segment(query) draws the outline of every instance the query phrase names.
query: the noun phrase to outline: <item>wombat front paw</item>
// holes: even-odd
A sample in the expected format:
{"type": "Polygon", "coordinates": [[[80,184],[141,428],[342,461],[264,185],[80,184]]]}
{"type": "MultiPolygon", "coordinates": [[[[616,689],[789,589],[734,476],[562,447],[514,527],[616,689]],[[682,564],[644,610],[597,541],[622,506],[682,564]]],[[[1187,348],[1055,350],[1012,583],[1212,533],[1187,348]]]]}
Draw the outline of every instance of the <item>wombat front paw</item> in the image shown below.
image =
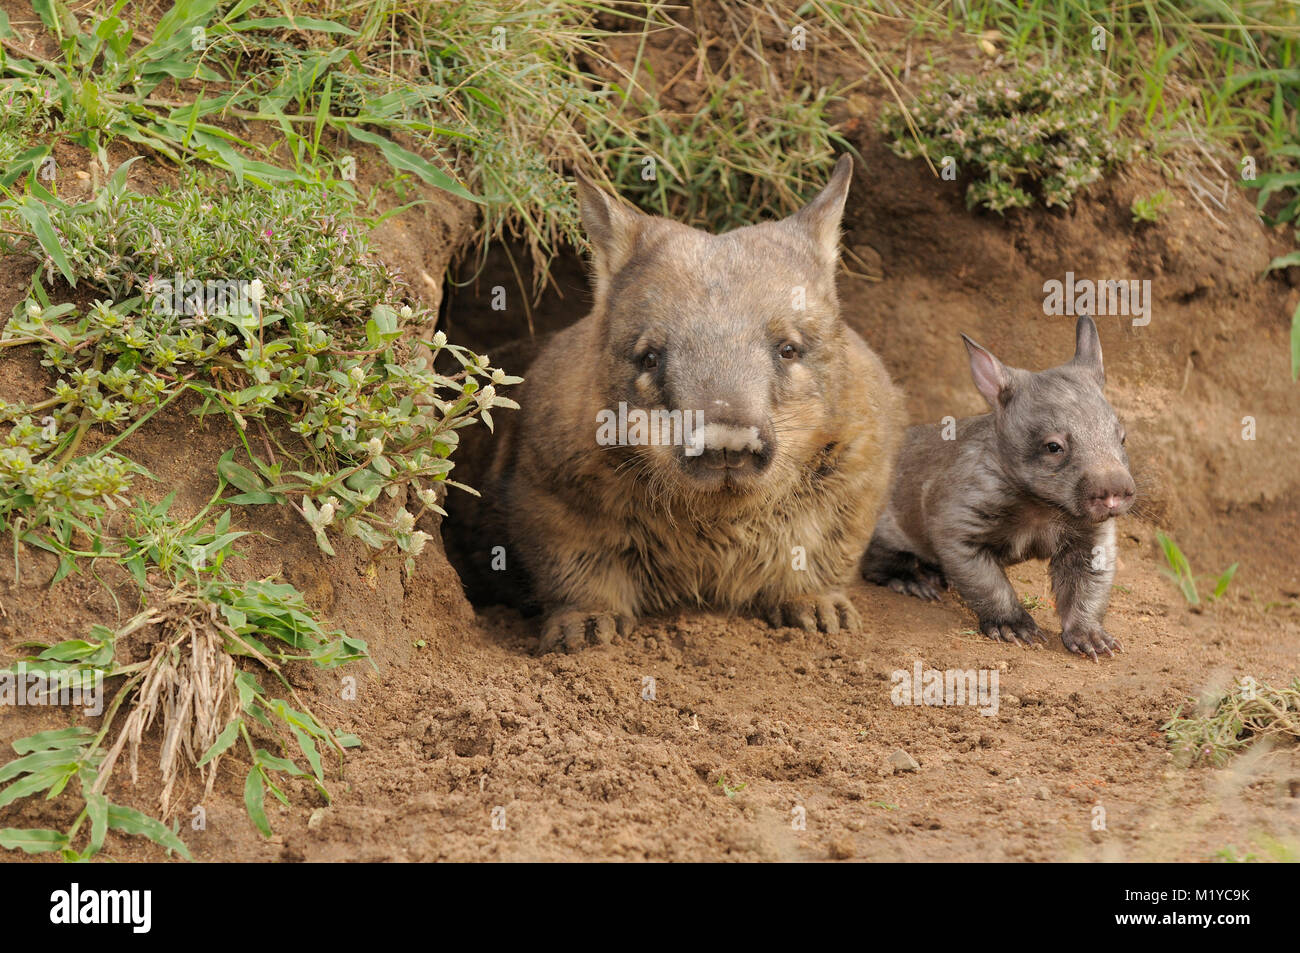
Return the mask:
{"type": "Polygon", "coordinates": [[[768,622],[776,629],[785,626],[799,628],[812,632],[821,631],[831,635],[843,631],[853,633],[861,630],[861,619],[856,609],[845,595],[839,591],[815,595],[795,597],[770,608],[767,613],[768,622]]]}
{"type": "Polygon", "coordinates": [[[540,655],[553,651],[572,653],[579,651],[590,645],[611,643],[616,635],[626,635],[631,629],[632,619],[618,613],[572,609],[559,609],[550,614],[544,623],[536,654],[540,655]]]}
{"type": "Polygon", "coordinates": [[[1113,657],[1113,651],[1123,651],[1121,644],[1100,626],[1076,626],[1062,632],[1062,641],[1067,649],[1078,654],[1090,656],[1094,661],[1098,661],[1098,652],[1104,652],[1108,657],[1113,657]]]}
{"type": "Polygon", "coordinates": [[[980,630],[985,635],[997,641],[1004,641],[1017,644],[1032,645],[1035,640],[1046,643],[1046,639],[1029,613],[1019,607],[1014,613],[1006,617],[982,617],[979,621],[980,630]]]}

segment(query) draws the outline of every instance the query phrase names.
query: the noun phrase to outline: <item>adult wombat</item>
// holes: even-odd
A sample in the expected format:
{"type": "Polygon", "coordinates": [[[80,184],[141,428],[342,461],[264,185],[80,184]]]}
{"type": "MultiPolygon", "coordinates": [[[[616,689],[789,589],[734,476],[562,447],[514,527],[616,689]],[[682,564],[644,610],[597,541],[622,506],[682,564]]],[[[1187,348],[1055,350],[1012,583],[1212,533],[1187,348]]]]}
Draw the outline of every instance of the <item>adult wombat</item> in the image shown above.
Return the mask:
{"type": "Polygon", "coordinates": [[[951,582],[976,614],[983,633],[1011,642],[1045,640],[1005,576],[1003,567],[1032,558],[1047,558],[1066,648],[1092,657],[1121,647],[1102,627],[1115,569],[1115,517],[1129,510],[1136,496],[1125,450],[1125,430],[1101,391],[1105,381],[1099,337],[1093,318],[1083,315],[1076,325],[1076,353],[1069,363],[1038,373],[1004,366],[995,356],[963,335],[975,384],[993,413],[958,421],[952,438],[946,440],[939,425],[914,426],[908,430],[895,472],[890,501],[876,528],[862,569],[867,580],[927,599],[939,599],[939,590],[951,582]]]}
{"type": "Polygon", "coordinates": [[[643,614],[684,606],[757,611],[773,623],[829,632],[860,627],[857,613],[842,590],[854,577],[884,497],[902,428],[899,396],[878,357],[840,320],[835,282],[841,217],[853,166],[845,155],[824,191],[793,216],[714,235],[634,210],[579,178],[580,213],[593,247],[594,308],[585,318],[555,335],[525,373],[518,414],[504,415],[489,474],[478,481],[496,516],[478,524],[476,541],[462,560],[479,579],[491,573],[494,548],[502,543],[509,568],[526,570],[511,586],[525,587],[547,613],[538,650],[571,650],[610,639],[643,614]]]}

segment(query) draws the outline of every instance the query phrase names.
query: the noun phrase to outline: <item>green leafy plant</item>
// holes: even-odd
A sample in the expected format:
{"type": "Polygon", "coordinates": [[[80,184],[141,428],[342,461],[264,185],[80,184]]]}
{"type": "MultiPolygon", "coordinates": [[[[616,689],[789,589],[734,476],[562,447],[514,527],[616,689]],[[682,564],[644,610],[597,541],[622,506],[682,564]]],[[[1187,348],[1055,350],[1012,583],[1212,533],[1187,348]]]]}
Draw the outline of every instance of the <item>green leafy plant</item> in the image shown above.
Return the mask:
{"type": "Polygon", "coordinates": [[[1165,208],[1172,199],[1171,193],[1166,189],[1162,189],[1150,195],[1136,198],[1131,202],[1130,211],[1134,224],[1145,223],[1154,223],[1158,221],[1165,208]]]}
{"type": "MultiPolygon", "coordinates": [[[[1189,561],[1175,542],[1162,532],[1157,531],[1156,537],[1170,569],[1161,571],[1173,581],[1188,603],[1192,605],[1199,605],[1201,601],[1197,586],[1197,578],[1192,572],[1189,561]]],[[[1234,563],[1214,579],[1214,584],[1209,597],[1212,602],[1222,597],[1236,574],[1239,564],[1234,563]]]]}
{"type": "Polygon", "coordinates": [[[202,398],[197,414],[224,413],[236,428],[247,465],[228,453],[217,466],[241,505],[285,504],[300,514],[313,530],[323,551],[333,553],[327,530],[354,536],[373,549],[405,556],[408,572],[430,536],[415,527],[424,512],[443,513],[438,499],[449,479],[458,429],[480,419],[491,427],[493,408],[518,406],[497,390],[520,381],[436,333],[422,349],[410,342],[434,316],[400,301],[401,288],[369,254],[363,226],[351,216],[348,199],[316,187],[285,186],[213,196],[197,185],[147,198],[126,191],[123,166],[92,202],[71,206],[50,195],[38,206],[48,213],[51,239],[32,228],[26,249],[45,269],[0,336],[0,348],[34,345],[58,377],[49,400],[0,407],[0,419],[14,424],[0,453],[0,487],[14,491],[0,506],[0,531],[21,517],[25,534],[49,526],[37,543],[66,553],[69,530],[85,527],[121,498],[139,469],[111,451],[116,440],[86,458],[75,455],[89,426],[138,426],[186,391],[202,398]],[[107,296],[85,309],[51,302],[44,283],[63,271],[107,296]],[[381,517],[375,503],[404,489],[415,505],[381,517]],[[260,431],[262,452],[254,452],[247,436],[260,431]],[[437,359],[453,360],[455,370],[435,370],[437,359]],[[297,447],[284,446],[286,435],[297,435],[297,447]]]}
{"type": "Polygon", "coordinates": [[[1234,845],[1228,845],[1214,852],[1213,858],[1218,862],[1225,863],[1255,863],[1267,860],[1280,863],[1293,863],[1300,862],[1300,846],[1295,841],[1290,842],[1262,833],[1257,833],[1251,839],[1259,844],[1258,850],[1241,850],[1234,845]]]}
{"type": "Polygon", "coordinates": [[[1044,597],[1037,595],[1031,594],[1023,597],[1021,603],[1025,610],[1030,611],[1034,611],[1051,605],[1050,600],[1044,597]]]}
{"type": "Polygon", "coordinates": [[[720,775],[715,785],[724,793],[726,797],[731,798],[745,789],[748,783],[741,783],[737,785],[733,785],[728,783],[724,775],[720,775]]]}
{"type": "MultiPolygon", "coordinates": [[[[644,56],[627,67],[601,47],[610,36],[646,44],[656,31],[675,26],[664,10],[554,1],[452,0],[435,4],[363,4],[341,0],[313,4],[309,15],[257,0],[226,4],[175,2],[152,23],[123,0],[102,0],[85,8],[52,0],[36,5],[46,29],[60,40],[58,54],[43,54],[16,42],[7,24],[0,24],[0,92],[15,103],[12,135],[0,125],[1,185],[16,183],[48,159],[60,138],[97,153],[112,142],[129,141],[182,165],[213,167],[254,186],[321,183],[354,197],[367,190],[373,208],[381,192],[407,196],[414,178],[480,204],[479,251],[504,237],[523,239],[533,261],[533,289],[542,289],[549,262],[563,244],[583,243],[569,172],[581,167],[653,208],[717,229],[792,209],[833,163],[832,144],[845,145],[827,114],[836,92],[798,68],[789,89],[769,61],[786,51],[762,21],[776,14],[743,5],[722,11],[741,41],[720,72],[702,59],[697,100],[681,108],[667,98],[680,78],[656,77],[644,56]],[[705,194],[691,185],[703,177],[716,185],[705,194]],[[387,166],[388,178],[365,175],[376,164],[387,166]],[[646,178],[644,161],[654,160],[660,174],[646,178]]],[[[833,3],[810,18],[811,42],[826,42],[832,34],[860,46],[866,13],[833,3]]]]}
{"type": "MultiPolygon", "coordinates": [[[[1276,222],[1294,222],[1300,209],[1300,147],[1295,144],[1299,99],[1296,81],[1300,52],[1296,5],[1268,0],[1237,0],[1231,3],[1185,3],[1180,0],[1153,0],[1119,5],[1107,0],[990,0],[981,3],[909,7],[915,31],[983,37],[987,30],[1006,46],[996,51],[1018,61],[1057,66],[1071,61],[1095,41],[1105,39],[1105,47],[1091,52],[1103,61],[1110,79],[1098,104],[1113,129],[1122,122],[1140,128],[1151,140],[1150,156],[1174,178],[1186,180],[1190,194],[1204,205],[1199,187],[1176,167],[1187,160],[1175,153],[1192,141],[1195,164],[1222,145],[1237,161],[1223,168],[1211,157],[1208,164],[1246,188],[1258,188],[1261,213],[1275,203],[1276,222]]],[[[1291,316],[1291,363],[1293,380],[1300,380],[1300,311],[1291,316]]],[[[1271,264],[1270,270],[1300,263],[1300,253],[1287,253],[1271,264]]]]}
{"type": "MultiPolygon", "coordinates": [[[[1257,205],[1261,213],[1265,212],[1276,194],[1282,196],[1282,205],[1265,218],[1272,224],[1288,224],[1296,228],[1295,237],[1300,243],[1300,172],[1293,167],[1300,158],[1300,145],[1289,144],[1275,148],[1270,157],[1278,169],[1260,176],[1245,184],[1258,189],[1257,205]]],[[[1296,307],[1291,317],[1290,342],[1290,362],[1293,381],[1300,380],[1300,306],[1296,307]]],[[[1300,249],[1274,258],[1266,269],[1266,273],[1300,265],[1300,249]]]]}
{"type": "Polygon", "coordinates": [[[1110,129],[1096,102],[1102,78],[1094,68],[1023,69],[981,77],[959,76],[931,83],[908,109],[887,108],[880,125],[896,154],[908,159],[923,156],[942,167],[947,159],[969,180],[965,197],[968,207],[983,207],[1000,213],[1009,208],[1032,206],[1038,199],[1048,206],[1067,206],[1081,189],[1101,178],[1105,171],[1132,157],[1133,143],[1110,129]]]}
{"type": "Polygon", "coordinates": [[[89,729],[75,727],[44,732],[17,740],[11,745],[19,757],[0,767],[0,783],[9,782],[0,793],[0,808],[18,799],[46,793],[46,800],[56,798],[74,779],[80,787],[83,805],[67,831],[38,828],[0,828],[0,848],[35,854],[59,851],[65,860],[77,861],[89,859],[99,852],[110,829],[145,837],[187,859],[191,859],[189,851],[173,830],[161,822],[129,807],[112,803],[94,787],[104,752],[96,745],[96,736],[89,729]],[[89,820],[84,846],[76,848],[78,834],[89,820]]]}
{"type": "MultiPolygon", "coordinates": [[[[69,830],[19,829],[0,830],[0,846],[32,853],[59,850],[67,860],[86,860],[100,851],[108,828],[143,836],[189,859],[189,852],[171,828],[141,812],[108,802],[105,790],[122,753],[128,752],[131,779],[136,780],[139,746],[145,731],[161,721],[161,814],[170,815],[174,786],[187,762],[206,779],[204,798],[211,790],[220,757],[242,739],[250,757],[244,799],[251,819],[264,835],[272,834],[263,803],[266,790],[287,805],[290,801],[277,776],[304,779],[328,800],[323,752],[359,745],[355,735],[325,729],[283,676],[284,663],[306,660],[324,669],[367,658],[365,642],[322,630],[293,586],[260,581],[235,584],[218,576],[200,586],[178,585],[116,631],[97,624],[87,638],[60,642],[0,672],[11,679],[41,677],[47,688],[70,684],[103,686],[110,679],[123,679],[97,732],[78,727],[22,738],[12,745],[19,758],[0,767],[0,806],[42,793],[51,801],[75,778],[83,804],[69,830]],[[148,660],[119,663],[119,642],[149,630],[156,633],[148,660]],[[236,668],[238,657],[247,657],[278,680],[295,703],[266,694],[256,674],[236,668]],[[255,740],[254,733],[270,739],[286,756],[276,755],[255,740]],[[92,822],[87,840],[78,848],[78,834],[87,818],[92,822]],[[295,749],[308,766],[303,768],[289,752],[295,749]]],[[[232,539],[220,544],[222,556],[232,539]]]]}
{"type": "MultiPolygon", "coordinates": [[[[269,835],[266,794],[288,803],[293,781],[327,796],[325,756],[359,742],[324,726],[283,677],[286,663],[331,667],[367,658],[365,643],[321,626],[295,588],[268,580],[235,581],[226,570],[246,532],[232,528],[232,507],[286,505],[306,520],[324,554],[333,555],[330,533],[352,534],[375,552],[402,558],[408,574],[430,535],[416,527],[424,514],[441,508],[458,430],[514,404],[495,391],[518,381],[437,333],[418,343],[434,316],[402,302],[403,286],[369,255],[366,231],[346,195],[296,184],[214,193],[199,181],[149,197],[127,190],[123,165],[87,203],[67,204],[29,175],[27,195],[0,203],[13,251],[33,256],[40,265],[27,300],[20,302],[0,338],[0,349],[33,348],[52,377],[47,398],[0,407],[0,422],[11,425],[0,442],[0,529],[13,532],[16,573],[20,541],[43,548],[60,558],[55,581],[105,558],[126,567],[146,607],[118,630],[97,626],[90,636],[46,647],[18,664],[57,682],[84,676],[122,681],[97,735],[45,759],[61,773],[17,769],[0,797],[58,796],[77,779],[84,806],[69,830],[5,831],[3,842],[81,860],[99,851],[106,822],[179,851],[171,829],[103,801],[109,777],[125,749],[134,779],[139,741],[159,721],[163,727],[161,816],[170,814],[173,785],[187,763],[211,784],[220,758],[238,743],[246,752],[245,805],[255,826],[269,835]],[[225,417],[237,442],[215,464],[218,489],[203,509],[184,519],[172,513],[174,498],[131,504],[132,480],[152,476],[115,448],[185,394],[192,413],[225,417]],[[64,278],[92,298],[87,307],[56,301],[53,290],[64,278]],[[152,646],[145,661],[120,661],[117,646],[129,637],[152,646]],[[275,697],[263,689],[256,672],[276,677],[289,697],[275,697]],[[83,438],[94,427],[113,435],[82,454],[83,438]]],[[[18,744],[22,757],[44,751],[28,738],[18,744]]]]}
{"type": "MultiPolygon", "coordinates": [[[[61,0],[32,4],[46,28],[58,38],[61,57],[49,58],[7,43],[0,47],[0,73],[57,104],[72,140],[94,152],[112,139],[126,138],[176,161],[196,159],[258,184],[318,179],[302,162],[318,157],[322,132],[329,128],[375,146],[396,171],[415,173],[429,183],[465,198],[475,199],[446,167],[433,163],[387,137],[363,129],[366,124],[433,132],[432,123],[418,119],[420,105],[427,111],[434,94],[429,85],[408,84],[407,99],[398,110],[376,111],[378,92],[363,96],[364,78],[347,81],[334,68],[348,58],[346,46],[325,51],[275,40],[265,32],[289,26],[299,35],[356,36],[344,22],[310,17],[257,17],[250,14],[262,4],[246,0],[221,10],[214,2],[177,2],[147,31],[126,15],[127,0],[105,4],[84,22],[61,0]],[[157,90],[176,78],[221,86],[222,94],[182,102],[164,99],[157,90]],[[232,117],[280,128],[283,140],[268,148],[233,133],[223,121],[232,117]],[[250,151],[271,158],[285,146],[297,160],[293,169],[249,156],[250,151]]],[[[7,172],[7,185],[50,154],[51,144],[23,156],[20,166],[7,172]]],[[[12,32],[0,29],[0,41],[12,32]]]]}
{"type": "Polygon", "coordinates": [[[805,201],[808,181],[834,163],[836,146],[847,149],[848,144],[826,120],[826,112],[837,98],[834,88],[808,85],[788,93],[784,88],[752,84],[739,75],[727,79],[707,74],[709,110],[680,115],[662,107],[657,97],[624,102],[618,123],[607,121],[592,125],[598,152],[609,156],[608,176],[619,184],[621,193],[644,208],[715,231],[724,231],[752,223],[757,217],[789,213],[805,201]]]}

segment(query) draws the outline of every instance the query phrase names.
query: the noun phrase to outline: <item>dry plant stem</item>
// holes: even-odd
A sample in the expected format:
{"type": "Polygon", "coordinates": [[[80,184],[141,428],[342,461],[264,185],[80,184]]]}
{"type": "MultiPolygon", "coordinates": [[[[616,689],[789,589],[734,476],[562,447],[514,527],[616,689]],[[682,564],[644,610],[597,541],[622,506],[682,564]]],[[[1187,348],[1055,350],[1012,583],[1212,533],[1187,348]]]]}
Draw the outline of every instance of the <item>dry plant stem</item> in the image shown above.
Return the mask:
{"type": "MultiPolygon", "coordinates": [[[[285,677],[279,665],[261,653],[254,647],[245,641],[226,624],[216,619],[215,615],[216,607],[212,606],[213,624],[227,636],[238,643],[253,657],[274,673],[291,695],[296,705],[319,725],[321,722],[285,677]]],[[[342,757],[344,750],[334,737],[326,731],[326,736],[331,744],[342,757]]]]}
{"type": "MultiPolygon", "coordinates": [[[[161,714],[164,728],[159,760],[163,783],[160,801],[164,818],[171,812],[171,797],[179,771],[182,750],[192,765],[206,752],[235,713],[232,703],[236,666],[220,639],[227,639],[274,674],[288,690],[297,706],[319,724],[319,720],[284,676],[280,667],[218,618],[216,605],[209,605],[206,612],[196,613],[197,601],[174,591],[158,609],[140,613],[118,632],[119,637],[149,625],[171,625],[171,632],[155,645],[150,660],[117,670],[113,674],[137,673],[118,692],[91,749],[102,743],[120,706],[134,693],[127,719],[101,765],[91,792],[102,795],[124,749],[129,751],[132,784],[138,780],[138,754],[143,735],[161,714]]],[[[205,780],[204,799],[211,793],[219,757],[200,768],[205,780]]],[[[330,744],[343,756],[343,748],[327,733],[330,744]]]]}
{"type": "MultiPolygon", "coordinates": [[[[856,49],[878,74],[898,106],[914,138],[920,142],[920,132],[915,124],[910,111],[904,102],[896,84],[879,62],[878,58],[863,46],[856,37],[825,10],[821,2],[814,2],[813,7],[824,20],[831,23],[836,30],[843,35],[852,47],[856,49]]],[[[923,149],[921,156],[936,177],[940,174],[927,153],[923,149]]]]}

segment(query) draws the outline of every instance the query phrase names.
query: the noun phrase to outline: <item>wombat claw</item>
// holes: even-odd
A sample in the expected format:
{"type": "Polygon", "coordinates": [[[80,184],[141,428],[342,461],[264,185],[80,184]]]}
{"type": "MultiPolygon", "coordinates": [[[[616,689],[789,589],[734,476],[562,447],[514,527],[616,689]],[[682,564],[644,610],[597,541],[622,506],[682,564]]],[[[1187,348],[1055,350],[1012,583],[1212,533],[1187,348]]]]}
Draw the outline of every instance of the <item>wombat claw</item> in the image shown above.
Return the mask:
{"type": "Polygon", "coordinates": [[[795,597],[767,610],[767,620],[775,628],[786,626],[813,632],[820,631],[829,634],[837,634],[841,631],[855,633],[861,631],[861,619],[856,609],[844,594],[836,592],[811,596],[795,597]]]}
{"type": "Polygon", "coordinates": [[[980,629],[983,634],[997,641],[1002,641],[1025,646],[1032,646],[1036,640],[1045,644],[1047,640],[1031,616],[1025,611],[1019,615],[1006,620],[980,620],[980,629]]]}
{"type": "Polygon", "coordinates": [[[1099,661],[1098,653],[1103,652],[1109,657],[1113,657],[1113,650],[1123,652],[1122,644],[1101,627],[1094,628],[1078,628],[1062,632],[1062,641],[1067,649],[1077,654],[1089,656],[1095,661],[1099,661]]]}
{"type": "Polygon", "coordinates": [[[925,601],[942,602],[941,592],[946,588],[946,584],[941,576],[919,573],[915,575],[906,577],[898,576],[892,577],[886,582],[886,586],[894,591],[919,598],[925,601]]]}
{"type": "Polygon", "coordinates": [[[546,620],[535,654],[540,655],[553,651],[575,653],[591,645],[608,644],[618,635],[626,635],[631,627],[631,620],[624,616],[611,612],[566,609],[553,612],[546,620]]]}

